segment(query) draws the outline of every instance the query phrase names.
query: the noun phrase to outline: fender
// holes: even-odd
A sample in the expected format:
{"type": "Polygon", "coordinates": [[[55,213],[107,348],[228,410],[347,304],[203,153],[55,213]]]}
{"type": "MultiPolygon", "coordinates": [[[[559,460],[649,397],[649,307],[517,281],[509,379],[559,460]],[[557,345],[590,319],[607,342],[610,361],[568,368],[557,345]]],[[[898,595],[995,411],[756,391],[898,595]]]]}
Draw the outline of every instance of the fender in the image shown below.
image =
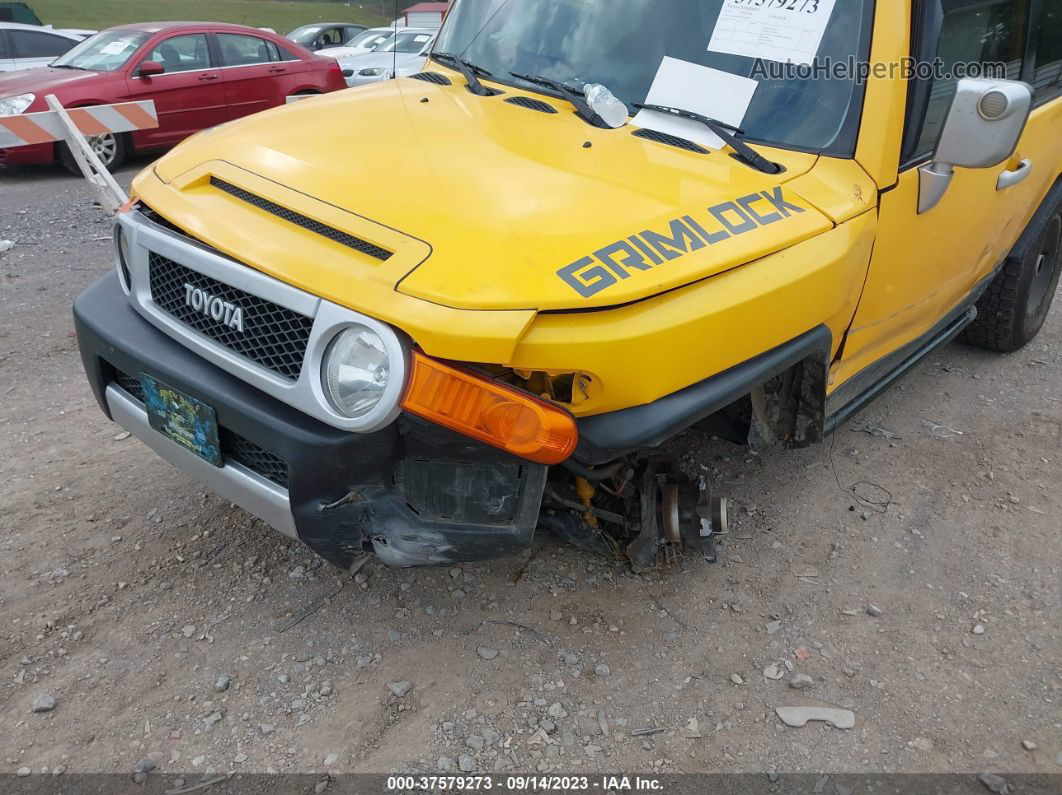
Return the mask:
{"type": "Polygon", "coordinates": [[[832,335],[826,326],[819,326],[776,348],[728,370],[646,405],[579,419],[580,443],[574,457],[583,464],[604,464],[632,451],[656,447],[803,362],[809,362],[814,366],[804,376],[821,385],[803,390],[801,394],[813,393],[816,406],[805,406],[803,413],[809,414],[815,427],[806,432],[809,442],[820,441],[823,435],[825,404],[825,380],[832,344],[832,335]]]}

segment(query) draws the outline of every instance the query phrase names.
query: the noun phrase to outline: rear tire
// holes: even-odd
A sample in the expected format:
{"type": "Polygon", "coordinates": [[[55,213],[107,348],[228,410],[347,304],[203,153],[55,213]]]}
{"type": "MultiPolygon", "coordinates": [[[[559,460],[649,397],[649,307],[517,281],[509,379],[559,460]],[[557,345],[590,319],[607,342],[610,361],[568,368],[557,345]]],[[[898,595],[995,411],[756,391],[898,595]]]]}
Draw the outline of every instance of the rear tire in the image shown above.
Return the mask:
{"type": "MultiPolygon", "coordinates": [[[[123,164],[128,154],[128,137],[124,134],[117,133],[101,136],[91,137],[87,139],[89,143],[105,167],[112,172],[123,164]]],[[[73,154],[65,143],[59,143],[59,154],[62,165],[70,172],[80,176],[81,171],[73,154]]]]}
{"type": "Polygon", "coordinates": [[[977,304],[978,317],[964,332],[964,341],[972,345],[999,352],[1008,353],[1021,349],[1035,338],[1043,326],[1053,302],[1062,269],[1060,246],[1062,242],[1062,212],[1057,211],[1048,218],[1039,236],[1022,259],[1008,258],[977,304]]]}

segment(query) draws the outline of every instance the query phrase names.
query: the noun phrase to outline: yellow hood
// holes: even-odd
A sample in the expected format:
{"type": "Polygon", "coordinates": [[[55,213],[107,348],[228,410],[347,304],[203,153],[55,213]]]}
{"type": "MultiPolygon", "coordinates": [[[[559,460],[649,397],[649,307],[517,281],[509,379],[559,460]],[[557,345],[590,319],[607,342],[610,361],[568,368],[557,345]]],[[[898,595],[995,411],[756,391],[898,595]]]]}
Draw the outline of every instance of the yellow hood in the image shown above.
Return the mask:
{"type": "Polygon", "coordinates": [[[154,172],[169,188],[144,186],[148,203],[186,231],[284,280],[304,286],[327,283],[328,294],[350,294],[345,302],[357,308],[357,278],[385,280],[400,293],[447,307],[483,310],[570,310],[626,304],[697,281],[786,248],[832,227],[832,222],[784,184],[812,168],[816,156],[773,149],[761,151],[786,167],[781,175],[762,174],[722,152],[700,154],[634,136],[635,127],[606,131],[584,124],[566,102],[507,88],[501,97],[483,98],[468,93],[458,75],[448,87],[406,78],[308,100],[200,134],[163,157],[154,172]],[[323,239],[291,251],[284,234],[276,234],[272,252],[262,234],[267,228],[261,210],[213,189],[211,176],[395,253],[382,267],[323,239]],[[506,102],[517,95],[548,102],[558,112],[545,113],[506,102]],[[339,256],[350,258],[348,285],[334,283],[344,273],[339,256]],[[184,193],[186,201],[167,202],[166,190],[184,193]]]}

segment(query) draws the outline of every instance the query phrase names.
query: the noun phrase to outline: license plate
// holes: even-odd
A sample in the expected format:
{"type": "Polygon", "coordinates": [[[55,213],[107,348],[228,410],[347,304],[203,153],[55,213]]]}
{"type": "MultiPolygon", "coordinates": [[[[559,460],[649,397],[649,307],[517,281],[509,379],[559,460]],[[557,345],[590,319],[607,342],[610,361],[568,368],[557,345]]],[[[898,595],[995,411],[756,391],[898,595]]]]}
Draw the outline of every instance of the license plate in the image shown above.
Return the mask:
{"type": "Polygon", "coordinates": [[[140,374],[140,381],[143,389],[150,426],[171,440],[216,466],[222,466],[217,417],[214,409],[198,400],[160,382],[147,374],[140,374]]]}

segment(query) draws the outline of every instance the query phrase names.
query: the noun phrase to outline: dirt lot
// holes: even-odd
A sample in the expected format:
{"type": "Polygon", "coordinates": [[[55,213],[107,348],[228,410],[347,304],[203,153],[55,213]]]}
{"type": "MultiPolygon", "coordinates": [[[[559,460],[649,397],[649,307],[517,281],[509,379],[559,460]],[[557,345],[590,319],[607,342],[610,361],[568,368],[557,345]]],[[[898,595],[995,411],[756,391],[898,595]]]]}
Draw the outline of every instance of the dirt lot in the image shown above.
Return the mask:
{"type": "Polygon", "coordinates": [[[1062,772],[1062,537],[1062,305],[1037,343],[1018,355],[1001,357],[954,345],[941,352],[821,449],[755,455],[696,435],[681,441],[682,456],[692,472],[708,471],[739,506],[719,566],[690,559],[675,569],[645,577],[542,537],[529,558],[437,570],[368,569],[357,584],[199,487],[105,420],[83,380],[69,308],[77,293],[111,266],[109,226],[80,181],[48,168],[0,174],[0,236],[17,244],[0,258],[0,733],[1,771],[133,772],[138,760],[152,759],[160,773],[358,771],[869,771],[1062,772]],[[855,728],[785,727],[774,712],[779,705],[829,704],[855,711],[855,728]],[[849,491],[856,482],[870,482],[893,495],[886,509],[863,505],[849,491]],[[51,696],[55,708],[34,712],[35,699],[51,696]],[[806,690],[790,686],[794,673],[811,677],[806,690]],[[323,601],[323,607],[288,629],[282,627],[323,601]]]}

